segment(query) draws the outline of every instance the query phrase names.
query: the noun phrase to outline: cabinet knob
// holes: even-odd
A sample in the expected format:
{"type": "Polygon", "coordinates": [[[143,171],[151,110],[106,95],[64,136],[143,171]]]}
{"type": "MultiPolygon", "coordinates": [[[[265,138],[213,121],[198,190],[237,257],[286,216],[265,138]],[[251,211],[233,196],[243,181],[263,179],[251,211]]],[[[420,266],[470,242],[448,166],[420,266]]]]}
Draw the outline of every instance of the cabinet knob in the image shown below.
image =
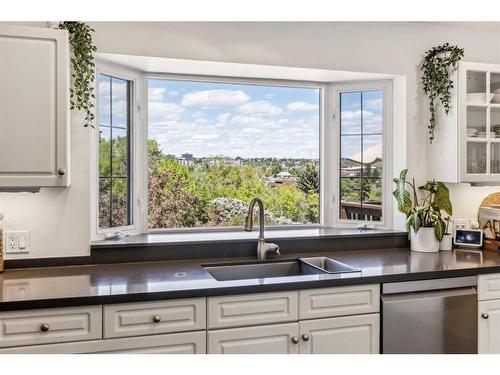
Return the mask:
{"type": "Polygon", "coordinates": [[[57,175],[64,176],[66,174],[66,170],[63,168],[59,168],[57,172],[59,174],[57,175]]]}
{"type": "Polygon", "coordinates": [[[299,338],[295,336],[294,335],[291,339],[291,340],[294,344],[298,344],[299,340],[299,338]]]}
{"type": "Polygon", "coordinates": [[[155,315],[154,317],[153,315],[153,322],[158,323],[161,321],[161,317],[159,315],[155,315]]]}
{"type": "Polygon", "coordinates": [[[481,316],[483,319],[488,319],[489,318],[489,314],[487,313],[482,313],[481,316]]]}
{"type": "Polygon", "coordinates": [[[310,338],[311,337],[307,334],[303,334],[302,337],[302,338],[304,341],[308,341],[310,338]]]}
{"type": "Polygon", "coordinates": [[[50,328],[50,327],[47,323],[43,323],[40,327],[41,331],[44,332],[48,332],[50,328]]]}

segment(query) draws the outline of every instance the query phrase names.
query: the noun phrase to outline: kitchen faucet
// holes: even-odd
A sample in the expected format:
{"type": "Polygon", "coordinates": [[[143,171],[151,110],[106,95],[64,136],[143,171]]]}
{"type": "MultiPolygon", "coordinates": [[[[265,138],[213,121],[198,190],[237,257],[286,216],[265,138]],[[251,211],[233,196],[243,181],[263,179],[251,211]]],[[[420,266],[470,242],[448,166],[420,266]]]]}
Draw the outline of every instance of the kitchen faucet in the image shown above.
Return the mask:
{"type": "Polygon", "coordinates": [[[268,252],[273,252],[277,255],[280,255],[279,248],[278,244],[272,243],[266,243],[264,235],[264,208],[263,203],[261,199],[256,197],[252,199],[249,206],[248,213],[246,218],[244,230],[248,232],[253,231],[253,214],[255,203],[257,203],[259,207],[259,234],[257,250],[257,256],[258,260],[266,260],[268,252]]]}

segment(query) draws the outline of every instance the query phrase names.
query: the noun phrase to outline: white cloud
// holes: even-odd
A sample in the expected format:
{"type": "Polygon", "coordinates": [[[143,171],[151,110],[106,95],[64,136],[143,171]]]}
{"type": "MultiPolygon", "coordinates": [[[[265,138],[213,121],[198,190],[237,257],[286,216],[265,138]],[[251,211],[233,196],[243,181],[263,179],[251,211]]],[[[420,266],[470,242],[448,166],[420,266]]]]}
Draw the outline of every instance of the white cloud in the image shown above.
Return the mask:
{"type": "Polygon", "coordinates": [[[241,125],[259,125],[263,123],[264,123],[264,121],[261,117],[255,116],[250,116],[236,115],[231,118],[231,122],[232,124],[241,125]]]}
{"type": "Polygon", "coordinates": [[[198,91],[185,94],[181,102],[181,105],[187,107],[193,107],[197,106],[202,107],[227,107],[236,106],[247,102],[251,99],[246,93],[240,90],[221,90],[210,90],[198,91]]]}
{"type": "Polygon", "coordinates": [[[219,123],[225,125],[229,120],[231,116],[231,113],[226,112],[218,115],[217,119],[219,123]]]}
{"type": "Polygon", "coordinates": [[[292,103],[288,103],[287,107],[289,111],[294,112],[305,112],[312,111],[318,109],[318,105],[304,102],[290,102],[292,103]]]}
{"type": "Polygon", "coordinates": [[[177,91],[173,90],[169,91],[166,93],[171,96],[178,96],[179,94],[177,91]]]}
{"type": "Polygon", "coordinates": [[[249,115],[262,116],[274,116],[283,113],[283,110],[279,107],[271,103],[272,102],[261,100],[263,101],[259,101],[249,102],[238,106],[237,111],[241,113],[249,115]]]}
{"type": "Polygon", "coordinates": [[[163,101],[165,100],[165,96],[166,89],[164,88],[154,88],[150,87],[149,89],[148,87],[148,100],[149,102],[158,101],[163,101]]]}
{"type": "Polygon", "coordinates": [[[382,106],[382,98],[379,98],[375,99],[363,100],[363,107],[366,109],[370,109],[381,110],[382,106]]]}
{"type": "Polygon", "coordinates": [[[263,132],[264,130],[260,128],[256,128],[248,127],[249,128],[245,128],[240,132],[243,134],[259,134],[263,132]]]}
{"type": "Polygon", "coordinates": [[[341,114],[342,125],[343,129],[349,129],[350,134],[351,133],[360,131],[361,117],[363,122],[363,129],[365,133],[380,133],[382,130],[382,117],[380,114],[365,110],[362,111],[358,110],[356,111],[342,111],[341,114]]]}
{"type": "Polygon", "coordinates": [[[185,110],[186,109],[174,103],[166,102],[154,101],[148,103],[148,119],[150,123],[159,123],[171,121],[177,121],[181,119],[182,115],[185,110]]]}
{"type": "Polygon", "coordinates": [[[211,122],[208,119],[201,117],[197,118],[195,120],[196,125],[197,124],[207,124],[211,122]]]}
{"type": "Polygon", "coordinates": [[[219,138],[219,136],[218,134],[210,133],[206,133],[204,134],[196,134],[191,137],[192,140],[207,140],[219,138]]]}

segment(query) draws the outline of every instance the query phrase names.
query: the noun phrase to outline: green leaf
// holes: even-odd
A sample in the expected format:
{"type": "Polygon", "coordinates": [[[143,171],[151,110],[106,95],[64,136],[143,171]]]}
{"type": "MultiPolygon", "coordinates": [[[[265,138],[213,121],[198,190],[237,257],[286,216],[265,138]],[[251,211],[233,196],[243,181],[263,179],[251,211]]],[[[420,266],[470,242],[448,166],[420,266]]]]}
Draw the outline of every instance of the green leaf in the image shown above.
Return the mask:
{"type": "Polygon", "coordinates": [[[403,169],[400,173],[399,178],[395,178],[394,181],[396,185],[396,189],[393,192],[393,194],[396,199],[398,206],[398,210],[404,214],[408,214],[412,207],[412,202],[410,193],[406,189],[406,179],[407,169],[403,169]]]}
{"type": "Polygon", "coordinates": [[[438,209],[443,211],[445,212],[450,216],[452,216],[453,211],[451,202],[449,198],[449,190],[444,183],[440,182],[436,182],[436,190],[434,198],[434,202],[438,209]]]}
{"type": "Polygon", "coordinates": [[[435,231],[435,235],[438,240],[441,240],[443,237],[445,233],[446,229],[446,225],[443,220],[440,217],[436,220],[434,229],[435,231]]]}

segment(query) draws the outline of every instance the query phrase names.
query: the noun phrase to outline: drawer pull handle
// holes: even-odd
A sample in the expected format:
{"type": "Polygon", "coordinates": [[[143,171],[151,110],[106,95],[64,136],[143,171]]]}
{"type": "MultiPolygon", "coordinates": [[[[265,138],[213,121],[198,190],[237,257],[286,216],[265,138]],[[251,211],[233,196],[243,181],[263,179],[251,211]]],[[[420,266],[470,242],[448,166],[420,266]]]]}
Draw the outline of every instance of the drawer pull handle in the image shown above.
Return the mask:
{"type": "Polygon", "coordinates": [[[489,318],[489,314],[487,313],[482,313],[481,316],[483,319],[488,319],[489,318]]]}
{"type": "Polygon", "coordinates": [[[304,341],[309,341],[310,337],[308,334],[304,334],[303,333],[302,338],[304,341]]]}
{"type": "Polygon", "coordinates": [[[43,323],[40,328],[42,332],[48,332],[50,328],[50,326],[48,324],[44,323],[43,323]]]}
{"type": "Polygon", "coordinates": [[[66,174],[66,170],[63,168],[59,168],[57,172],[59,176],[64,176],[66,174]]]}
{"type": "Polygon", "coordinates": [[[291,340],[294,344],[298,344],[299,341],[298,337],[294,336],[291,338],[291,340]]]}
{"type": "Polygon", "coordinates": [[[159,315],[155,315],[153,318],[153,322],[155,323],[159,323],[161,321],[161,317],[159,315]]]}

